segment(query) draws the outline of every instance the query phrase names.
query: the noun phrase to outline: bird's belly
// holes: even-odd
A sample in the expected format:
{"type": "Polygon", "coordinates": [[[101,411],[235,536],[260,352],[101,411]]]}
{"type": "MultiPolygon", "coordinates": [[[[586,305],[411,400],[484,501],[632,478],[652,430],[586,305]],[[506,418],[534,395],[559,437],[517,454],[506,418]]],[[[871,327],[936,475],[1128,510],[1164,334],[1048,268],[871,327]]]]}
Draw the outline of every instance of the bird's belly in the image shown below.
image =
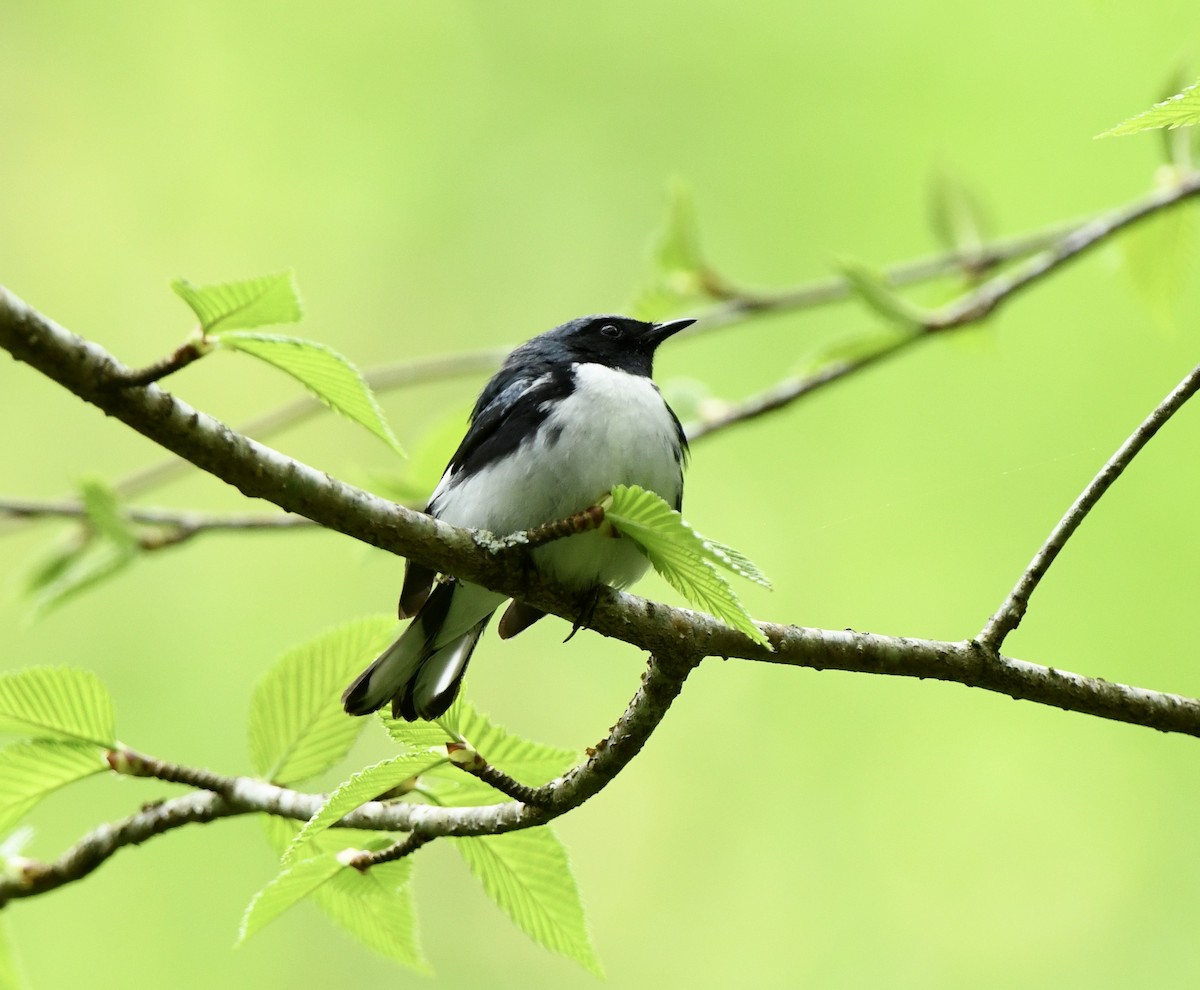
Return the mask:
{"type": "MultiPolygon", "coordinates": [[[[452,486],[439,500],[437,516],[450,524],[488,530],[499,535],[526,530],[583,511],[617,484],[636,485],[655,492],[675,506],[682,490],[682,467],[674,419],[650,379],[592,365],[582,365],[576,371],[576,391],[556,405],[532,436],[511,453],[452,486]]],[[[595,535],[593,551],[585,556],[612,563],[596,565],[620,575],[631,574],[622,584],[636,579],[645,568],[645,558],[627,541],[595,535]],[[635,574],[634,557],[642,567],[635,574]]],[[[568,581],[571,565],[553,563],[561,554],[551,553],[546,560],[569,583],[597,583],[568,581]]],[[[601,573],[597,579],[607,584],[617,581],[601,573]]],[[[581,537],[572,537],[563,544],[572,548],[581,537]]],[[[579,564],[580,571],[590,573],[593,565],[579,564]]]]}

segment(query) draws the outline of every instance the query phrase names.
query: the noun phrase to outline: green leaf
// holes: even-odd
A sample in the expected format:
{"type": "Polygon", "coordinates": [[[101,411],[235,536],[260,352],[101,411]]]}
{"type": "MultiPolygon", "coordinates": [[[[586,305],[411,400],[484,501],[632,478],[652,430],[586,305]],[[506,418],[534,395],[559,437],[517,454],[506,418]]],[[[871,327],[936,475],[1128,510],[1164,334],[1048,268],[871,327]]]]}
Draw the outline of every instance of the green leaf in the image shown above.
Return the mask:
{"type": "Polygon", "coordinates": [[[353,810],[432,768],[448,759],[444,749],[440,752],[407,753],[385,760],[356,773],[332,792],[326,802],[303,827],[284,855],[284,863],[292,863],[300,857],[311,840],[335,824],[353,810]]]}
{"type": "Polygon", "coordinates": [[[656,320],[676,313],[694,303],[709,298],[704,283],[705,265],[700,248],[693,199],[687,184],[677,178],[668,186],[668,207],[664,224],[653,237],[650,248],[651,281],[639,291],[629,306],[634,315],[646,320],[656,320]]]}
{"type": "Polygon", "coordinates": [[[35,667],[0,675],[0,733],[34,739],[69,740],[106,748],[115,746],[115,713],[112,699],[107,689],[95,675],[87,671],[63,667],[35,667]]]}
{"type": "Polygon", "coordinates": [[[367,721],[346,716],[339,699],[347,683],[384,649],[394,634],[395,622],[377,617],[347,623],[285,653],[262,677],[252,697],[249,721],[251,760],[256,773],[279,783],[294,784],[323,772],[345,756],[367,721]]]}
{"type": "Polygon", "coordinates": [[[1146,110],[1127,119],[1096,136],[1098,137],[1121,136],[1153,129],[1166,128],[1171,129],[1200,123],[1200,81],[1185,88],[1180,92],[1146,110]]]}
{"type": "Polygon", "coordinates": [[[986,219],[978,198],[961,180],[947,173],[942,173],[936,176],[931,188],[930,205],[930,221],[935,234],[945,248],[969,257],[980,252],[985,242],[990,239],[990,225],[986,219]]]}
{"type": "Polygon", "coordinates": [[[772,583],[753,561],[736,549],[706,537],[702,537],[703,542],[717,563],[744,578],[769,589],[773,587],[772,583]]]}
{"type": "Polygon", "coordinates": [[[911,331],[891,324],[876,326],[832,341],[813,350],[796,364],[796,374],[802,378],[813,377],[833,367],[856,364],[893,349],[911,337],[911,331]]]}
{"type": "Polygon", "coordinates": [[[426,974],[432,971],[420,948],[411,884],[412,858],[398,861],[374,866],[365,875],[351,869],[339,873],[316,891],[314,898],[319,908],[333,921],[366,946],[382,956],[426,974]]]}
{"type": "Polygon", "coordinates": [[[559,776],[578,761],[579,754],[571,750],[526,740],[493,723],[466,701],[465,692],[460,690],[458,698],[439,722],[464,740],[490,764],[523,783],[532,786],[539,786],[559,776]]]}
{"type": "Polygon", "coordinates": [[[325,345],[310,341],[281,335],[244,332],[224,332],[212,339],[217,345],[247,353],[276,367],[299,381],[329,407],[358,423],[383,440],[399,453],[403,451],[386,420],[371,389],[359,371],[349,360],[325,345]]]}
{"type": "MultiPolygon", "coordinates": [[[[411,722],[393,718],[386,710],[379,710],[377,717],[393,740],[415,750],[425,750],[435,746],[441,746],[449,742],[457,741],[451,732],[438,723],[421,721],[411,722]]],[[[460,686],[459,698],[464,692],[460,686]]]]}
{"type": "Polygon", "coordinates": [[[902,298],[890,287],[882,274],[858,262],[844,258],[839,264],[839,269],[847,281],[851,290],[871,309],[888,321],[912,329],[923,327],[923,318],[920,310],[902,298]]]}
{"type": "MultiPolygon", "coordinates": [[[[380,955],[427,974],[431,970],[419,947],[415,909],[410,886],[413,858],[409,858],[373,867],[364,875],[353,869],[335,873],[331,880],[316,888],[311,899],[336,924],[359,941],[380,955]]],[[[288,848],[299,831],[293,822],[272,816],[263,816],[269,841],[280,853],[288,848]]],[[[335,853],[345,844],[346,833],[326,832],[313,837],[309,845],[324,852],[335,853]]],[[[376,833],[367,833],[371,848],[381,848],[394,838],[376,833]]],[[[353,832],[356,839],[365,833],[353,832]]]]}
{"type": "Polygon", "coordinates": [[[38,566],[26,581],[26,591],[34,595],[34,607],[37,612],[43,613],[85,590],[116,574],[131,562],[140,552],[138,537],[132,526],[121,514],[117,495],[108,487],[97,480],[87,480],[81,483],[81,496],[88,528],[85,538],[64,550],[60,550],[38,566]]]}
{"type": "Polygon", "coordinates": [[[724,578],[715,570],[715,566],[725,567],[738,573],[762,575],[760,571],[740,554],[736,557],[745,562],[737,565],[728,548],[713,543],[696,533],[681,516],[656,494],[634,486],[617,486],[611,492],[611,505],[605,509],[605,519],[626,536],[632,539],[643,549],[656,571],[687,599],[765,647],[771,644],[758,628],[724,578]]]}
{"type": "MultiPolygon", "coordinates": [[[[1175,305],[1188,284],[1195,266],[1200,229],[1196,203],[1182,203],[1171,209],[1147,217],[1123,234],[1119,241],[1122,249],[1124,265],[1135,290],[1160,323],[1168,327],[1174,326],[1175,305]]],[[[1162,185],[1172,184],[1177,173],[1172,167],[1162,167],[1159,172],[1165,173],[1162,185]]]]}
{"type": "Polygon", "coordinates": [[[13,744],[0,751],[0,830],[6,830],[17,822],[42,799],[54,791],[70,783],[109,769],[102,753],[89,743],[69,742],[50,739],[38,739],[13,744]]]}
{"type": "Polygon", "coordinates": [[[489,896],[522,930],[544,947],[575,960],[598,976],[604,975],[589,936],[579,893],[565,849],[548,825],[498,835],[451,839],[489,896]]]}
{"type": "Polygon", "coordinates": [[[192,285],[184,279],[176,279],[171,287],[194,312],[204,333],[242,329],[252,329],[263,326],[296,323],[302,318],[302,308],[292,271],[249,279],[200,287],[192,285]]]}
{"type": "Polygon", "coordinates": [[[242,916],[237,943],[240,944],[327,882],[338,872],[348,869],[347,858],[358,850],[348,849],[337,853],[328,852],[294,863],[283,870],[252,898],[242,916]]]}

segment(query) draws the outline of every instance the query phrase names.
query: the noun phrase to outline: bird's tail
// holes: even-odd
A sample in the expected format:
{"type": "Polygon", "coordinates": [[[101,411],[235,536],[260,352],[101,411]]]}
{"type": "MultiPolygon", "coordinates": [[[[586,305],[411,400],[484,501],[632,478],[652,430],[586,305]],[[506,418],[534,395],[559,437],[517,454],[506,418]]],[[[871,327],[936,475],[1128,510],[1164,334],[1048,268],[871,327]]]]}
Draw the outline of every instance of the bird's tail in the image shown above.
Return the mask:
{"type": "Polygon", "coordinates": [[[470,585],[449,582],[437,586],[408,627],[343,693],[341,702],[349,715],[367,715],[391,701],[393,717],[409,720],[434,719],[444,714],[456,697],[469,660],[495,608],[504,598],[470,585]]]}

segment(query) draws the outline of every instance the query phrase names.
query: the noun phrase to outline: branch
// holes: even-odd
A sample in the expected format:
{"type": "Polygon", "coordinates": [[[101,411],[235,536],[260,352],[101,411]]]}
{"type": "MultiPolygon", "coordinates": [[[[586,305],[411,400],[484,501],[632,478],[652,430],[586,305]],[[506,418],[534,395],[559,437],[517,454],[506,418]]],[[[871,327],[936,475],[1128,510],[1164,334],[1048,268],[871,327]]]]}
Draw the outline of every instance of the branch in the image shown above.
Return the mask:
{"type": "Polygon", "coordinates": [[[1136,202],[1080,224],[1054,237],[1043,251],[1010,271],[994,277],[960,299],[940,309],[923,315],[915,329],[863,357],[834,364],[809,377],[787,380],[688,426],[686,431],[690,442],[783,408],[825,386],[901,353],[913,345],[944,332],[978,323],[1009,299],[1035,284],[1047,275],[1118,232],[1160,211],[1171,207],[1200,193],[1200,171],[1181,178],[1175,186],[1149,194],[1136,202]]]}
{"type": "MultiPolygon", "coordinates": [[[[110,387],[111,376],[122,367],[103,349],[64,330],[0,288],[0,345],[76,394],[252,497],[266,498],[325,527],[520,600],[570,620],[580,613],[581,597],[558,588],[525,565],[523,547],[450,526],[339,481],[238,434],[153,385],[134,389],[110,387]]],[[[670,663],[670,658],[716,656],[955,681],[1074,711],[1191,735],[1200,735],[1200,701],[1119,685],[1004,658],[974,642],[940,643],[777,625],[762,626],[776,647],[774,653],[707,616],[607,590],[600,593],[588,625],[600,633],[631,644],[670,663]]]]}
{"type": "MultiPolygon", "coordinates": [[[[296,515],[237,515],[219,516],[157,508],[120,507],[121,516],[130,522],[192,532],[212,530],[277,530],[313,527],[313,521],[296,515]]],[[[80,501],[45,502],[25,499],[0,498],[0,515],[15,518],[86,518],[87,510],[80,501]]]]}
{"type": "Polygon", "coordinates": [[[1064,546],[1092,509],[1139,453],[1166,423],[1200,388],[1200,365],[1173,390],[1138,427],[1109,460],[1071,506],[1031,561],[1024,573],[1002,604],[991,617],[977,639],[982,646],[997,651],[1008,634],[1018,626],[1026,612],[1030,597],[1064,546]]]}
{"type": "MultiPolygon", "coordinates": [[[[468,808],[447,808],[418,804],[370,802],[343,818],[336,827],[409,832],[410,836],[372,858],[355,863],[359,869],[406,855],[437,836],[496,834],[543,824],[577,807],[598,793],[636,756],[681,690],[692,663],[662,663],[651,657],[639,689],[619,721],[583,764],[542,787],[527,790],[529,801],[468,808]]],[[[83,878],[121,849],[186,824],[256,812],[306,821],[315,815],[325,800],[325,795],[303,793],[252,778],[223,776],[208,770],[184,767],[123,749],[109,753],[109,765],[120,772],[204,788],[199,792],[153,806],[136,815],[92,831],[53,864],[25,861],[0,879],[0,907],[12,899],[37,895],[83,878]]]]}

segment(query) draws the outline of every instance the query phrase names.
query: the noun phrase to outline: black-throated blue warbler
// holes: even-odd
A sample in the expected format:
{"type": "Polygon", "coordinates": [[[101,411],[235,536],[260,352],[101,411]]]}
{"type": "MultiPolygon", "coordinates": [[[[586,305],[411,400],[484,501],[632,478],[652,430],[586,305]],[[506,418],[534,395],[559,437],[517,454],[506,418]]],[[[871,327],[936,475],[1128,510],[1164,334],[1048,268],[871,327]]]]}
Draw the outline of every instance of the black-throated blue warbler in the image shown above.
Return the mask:
{"type": "MultiPolygon", "coordinates": [[[[639,485],[680,509],[687,444],[680,422],[651,379],[655,348],[694,320],[649,323],[622,316],[600,315],[571,320],[516,347],[482,391],[471,415],[468,429],[424,511],[448,524],[506,535],[564,519],[592,506],[615,485],[639,485]]],[[[348,714],[365,715],[391,702],[393,715],[409,720],[438,718],[453,703],[472,653],[491,616],[506,596],[454,578],[437,580],[436,572],[409,560],[398,606],[401,619],[412,617],[410,625],[345,691],[342,700],[348,714]]],[[[579,533],[535,549],[532,556],[539,571],[569,588],[584,590],[603,584],[621,589],[641,577],[649,563],[634,542],[600,531],[579,533]]],[[[542,616],[541,611],[515,600],[500,621],[501,637],[514,635],[542,616]]]]}

